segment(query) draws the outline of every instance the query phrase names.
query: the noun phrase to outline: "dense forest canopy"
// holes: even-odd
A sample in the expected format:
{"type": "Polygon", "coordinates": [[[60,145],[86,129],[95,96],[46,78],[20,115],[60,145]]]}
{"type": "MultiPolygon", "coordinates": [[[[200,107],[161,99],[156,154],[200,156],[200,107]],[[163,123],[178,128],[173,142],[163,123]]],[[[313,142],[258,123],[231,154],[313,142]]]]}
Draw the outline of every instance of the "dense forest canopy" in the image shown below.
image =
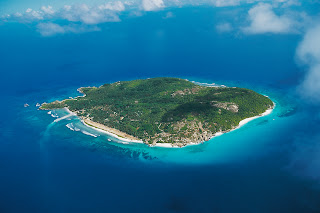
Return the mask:
{"type": "Polygon", "coordinates": [[[117,82],[110,84],[105,84],[99,87],[90,87],[80,88],[80,90],[85,96],[41,105],[41,109],[51,109],[67,107],[72,111],[77,113],[81,118],[85,118],[112,128],[114,128],[143,140],[147,143],[166,142],[174,143],[179,142],[185,143],[192,142],[198,142],[209,139],[217,132],[230,130],[238,125],[240,121],[246,118],[258,115],[264,112],[269,108],[273,106],[273,102],[269,98],[248,89],[240,88],[218,87],[208,87],[200,86],[186,80],[175,78],[168,78],[164,77],[151,79],[117,82]]]}

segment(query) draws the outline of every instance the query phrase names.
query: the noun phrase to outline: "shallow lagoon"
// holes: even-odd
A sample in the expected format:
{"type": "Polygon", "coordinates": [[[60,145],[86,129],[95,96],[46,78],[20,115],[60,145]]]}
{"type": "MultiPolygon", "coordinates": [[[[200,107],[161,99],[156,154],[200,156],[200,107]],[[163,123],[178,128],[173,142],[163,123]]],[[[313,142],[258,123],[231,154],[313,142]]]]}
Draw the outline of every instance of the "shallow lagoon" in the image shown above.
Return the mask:
{"type": "Polygon", "coordinates": [[[7,113],[16,113],[15,119],[8,119],[1,137],[5,139],[1,145],[3,165],[11,165],[2,168],[2,189],[8,192],[7,196],[2,196],[3,200],[21,202],[20,207],[5,204],[5,208],[18,210],[22,207],[34,211],[50,211],[54,212],[67,209],[85,212],[90,209],[111,209],[115,211],[130,211],[133,207],[138,211],[153,211],[158,212],[179,210],[189,212],[194,212],[203,208],[204,213],[216,209],[223,211],[234,211],[240,208],[245,211],[251,209],[260,210],[262,207],[268,211],[285,211],[298,212],[310,205],[305,202],[310,202],[317,209],[317,197],[316,182],[304,178],[291,167],[296,131],[300,130],[306,117],[306,113],[295,100],[274,90],[263,89],[258,91],[268,95],[276,103],[276,107],[270,115],[253,120],[241,128],[214,138],[202,144],[180,148],[167,148],[151,147],[141,144],[125,144],[107,135],[102,134],[83,125],[76,116],[55,123],[52,115],[62,117],[68,113],[63,110],[52,111],[50,116],[47,111],[36,110],[35,103],[43,101],[38,98],[49,95],[47,100],[63,99],[67,97],[78,95],[74,87],[62,89],[61,96],[56,90],[35,92],[31,95],[12,100],[11,106],[16,106],[7,113]],[[25,99],[31,106],[27,108],[22,107],[25,99]],[[74,130],[77,128],[81,131],[73,131],[68,128],[69,123],[74,130]],[[254,201],[253,206],[249,208],[248,203],[254,201]],[[33,194],[30,198],[23,197],[27,194],[33,194]],[[17,192],[22,193],[22,197],[16,196],[17,192]],[[121,205],[124,201],[129,205],[121,205]],[[301,202],[295,201],[302,198],[301,202]],[[83,134],[84,131],[91,134],[83,134]]]}
{"type": "MultiPolygon", "coordinates": [[[[217,34],[213,28],[220,13],[209,8],[185,8],[175,10],[176,21],[162,21],[165,11],[117,23],[106,24],[100,32],[44,38],[26,26],[15,24],[2,26],[0,36],[1,52],[1,69],[5,71],[0,81],[2,99],[0,127],[0,212],[198,212],[319,212],[319,137],[320,115],[317,108],[296,97],[296,87],[302,74],[295,65],[294,52],[300,36],[272,36],[240,37],[217,34]],[[186,78],[190,80],[250,88],[270,97],[278,104],[272,114],[252,121],[241,128],[213,139],[203,144],[177,149],[153,148],[138,144],[129,145],[108,141],[109,137],[101,134],[97,138],[65,127],[69,122],[90,133],[97,134],[79,124],[79,120],[75,117],[55,123],[53,117],[35,107],[36,103],[78,96],[76,89],[82,86],[92,86],[110,82],[157,76],[168,76],[186,78]],[[30,107],[24,108],[23,103],[29,103],[30,107]]],[[[61,116],[66,112],[56,112],[61,116]]]]}
{"type": "Polygon", "coordinates": [[[204,143],[196,145],[192,145],[182,148],[173,148],[173,150],[168,150],[168,148],[156,147],[149,147],[143,144],[131,143],[127,143],[109,135],[85,126],[77,116],[72,116],[60,121],[58,120],[69,114],[66,110],[57,110],[47,111],[53,118],[53,122],[49,124],[50,131],[58,131],[65,126],[73,132],[69,132],[73,137],[77,137],[81,133],[98,139],[89,138],[81,145],[85,145],[86,141],[90,144],[94,141],[98,145],[102,146],[107,143],[123,148],[149,154],[153,159],[157,159],[161,161],[169,161],[190,164],[198,163],[202,164],[215,163],[221,161],[227,161],[239,157],[244,154],[247,155],[253,154],[249,150],[257,152],[259,147],[265,145],[258,139],[261,135],[277,134],[278,127],[275,120],[280,118],[278,116],[280,112],[284,110],[284,107],[278,106],[276,102],[276,106],[272,113],[266,116],[260,117],[231,132],[226,133],[221,136],[218,136],[204,143]],[[260,141],[258,142],[251,143],[256,140],[260,141]],[[254,138],[257,134],[258,138],[254,138]]]}

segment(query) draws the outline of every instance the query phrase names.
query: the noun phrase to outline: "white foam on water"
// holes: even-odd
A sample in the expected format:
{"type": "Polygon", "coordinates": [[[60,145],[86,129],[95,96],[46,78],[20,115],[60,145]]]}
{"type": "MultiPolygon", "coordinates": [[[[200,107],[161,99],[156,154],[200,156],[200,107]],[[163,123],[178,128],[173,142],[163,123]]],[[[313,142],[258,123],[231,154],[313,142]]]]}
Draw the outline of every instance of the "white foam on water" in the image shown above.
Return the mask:
{"type": "Polygon", "coordinates": [[[192,83],[197,84],[201,86],[212,87],[226,87],[224,85],[220,85],[220,86],[214,83],[204,83],[193,81],[191,81],[192,83]]]}
{"type": "Polygon", "coordinates": [[[79,128],[75,127],[73,123],[69,123],[65,126],[68,128],[73,131],[80,132],[81,132],[86,135],[92,136],[93,137],[97,137],[101,135],[96,135],[91,133],[84,130],[82,130],[79,128]]]}
{"type": "Polygon", "coordinates": [[[53,118],[57,118],[60,117],[56,114],[51,113],[51,115],[53,118]]]}
{"type": "Polygon", "coordinates": [[[100,135],[96,135],[83,130],[81,132],[84,134],[94,137],[98,137],[100,135]]]}
{"type": "Polygon", "coordinates": [[[68,127],[70,130],[75,131],[74,127],[72,123],[70,123],[65,126],[68,127]]]}

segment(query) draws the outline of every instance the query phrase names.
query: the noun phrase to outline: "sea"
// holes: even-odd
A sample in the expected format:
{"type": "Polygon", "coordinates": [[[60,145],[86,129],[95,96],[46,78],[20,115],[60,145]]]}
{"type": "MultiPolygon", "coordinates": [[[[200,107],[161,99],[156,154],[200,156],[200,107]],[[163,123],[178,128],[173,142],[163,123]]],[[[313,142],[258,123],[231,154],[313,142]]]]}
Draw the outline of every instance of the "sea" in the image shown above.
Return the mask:
{"type": "Polygon", "coordinates": [[[180,212],[211,213],[215,212],[284,213],[320,212],[320,107],[299,96],[298,86],[305,75],[304,68],[297,65],[295,55],[297,46],[302,37],[296,34],[288,35],[268,34],[249,36],[238,33],[219,33],[214,26],[223,9],[207,7],[186,7],[171,9],[175,17],[166,18],[167,10],[132,17],[128,14],[124,14],[121,22],[101,24],[101,31],[76,34],[66,34],[43,38],[31,24],[5,23],[0,26],[0,111],[0,213],[30,212],[34,213],[107,212],[144,212],[149,213],[180,212]],[[149,147],[143,144],[126,144],[112,137],[84,126],[76,116],[54,122],[68,113],[63,110],[41,111],[35,104],[79,96],[77,88],[85,86],[99,86],[106,83],[153,77],[177,77],[201,83],[213,83],[248,88],[270,97],[277,105],[271,114],[258,118],[235,130],[198,145],[176,148],[149,147]]]}

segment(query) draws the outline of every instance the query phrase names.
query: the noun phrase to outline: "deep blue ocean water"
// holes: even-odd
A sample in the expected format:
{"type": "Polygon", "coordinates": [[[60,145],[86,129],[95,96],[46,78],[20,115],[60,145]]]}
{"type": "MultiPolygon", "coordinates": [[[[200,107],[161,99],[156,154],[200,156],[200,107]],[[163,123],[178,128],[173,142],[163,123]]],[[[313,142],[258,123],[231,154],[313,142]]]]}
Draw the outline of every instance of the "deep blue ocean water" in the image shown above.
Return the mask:
{"type": "MultiPolygon", "coordinates": [[[[100,32],[67,35],[43,38],[29,25],[10,23],[0,25],[0,60],[1,64],[0,93],[1,97],[0,144],[0,212],[184,212],[320,212],[320,177],[319,136],[320,114],[318,109],[296,95],[296,88],[304,74],[295,62],[295,49],[302,36],[296,35],[268,35],[250,36],[217,33],[214,27],[221,9],[204,8],[174,9],[175,18],[163,19],[167,11],[156,12],[133,18],[124,17],[122,22],[104,24],[100,32]],[[122,144],[110,137],[86,128],[75,117],[55,123],[54,118],[45,111],[37,111],[36,104],[80,95],[75,90],[82,86],[93,86],[111,82],[160,76],[180,77],[199,82],[215,83],[249,88],[269,96],[277,105],[272,114],[255,120],[236,130],[213,139],[203,144],[179,149],[152,148],[139,144],[122,144]],[[82,131],[72,131],[66,127],[69,123],[82,131]],[[31,105],[24,109],[24,103],[31,105]]],[[[58,110],[51,113],[63,116],[66,112],[58,110]]]]}

